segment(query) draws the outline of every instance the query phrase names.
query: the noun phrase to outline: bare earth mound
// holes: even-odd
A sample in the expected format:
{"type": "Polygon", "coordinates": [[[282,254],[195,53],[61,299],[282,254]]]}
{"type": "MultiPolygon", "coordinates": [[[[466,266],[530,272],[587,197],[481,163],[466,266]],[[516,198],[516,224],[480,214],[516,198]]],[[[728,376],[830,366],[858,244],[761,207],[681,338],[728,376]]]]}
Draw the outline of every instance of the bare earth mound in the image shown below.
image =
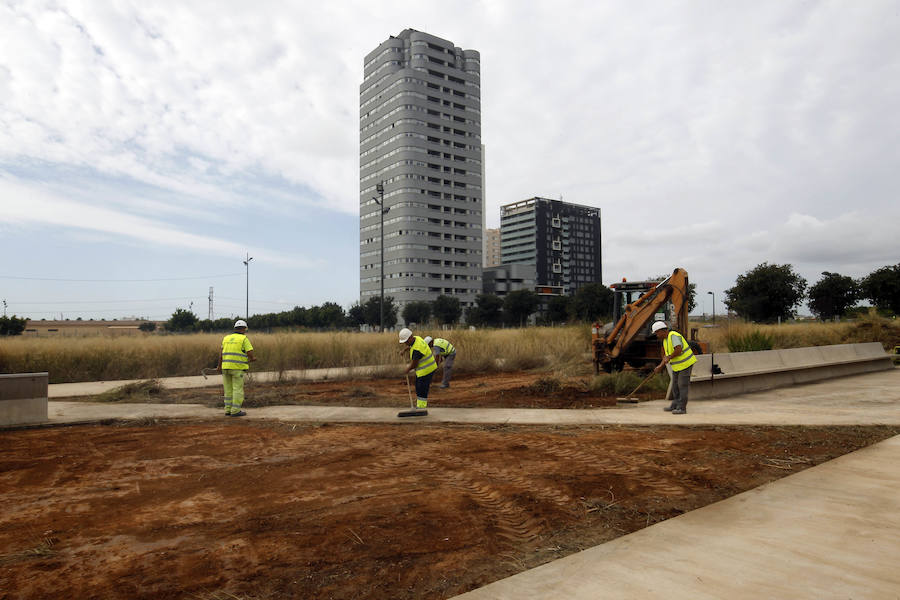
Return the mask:
{"type": "Polygon", "coordinates": [[[712,427],[677,428],[402,425],[309,425],[223,420],[214,422],[123,424],[8,431],[0,435],[0,598],[394,598],[445,598],[738,493],[896,434],[899,428],[883,427],[712,427]]]}

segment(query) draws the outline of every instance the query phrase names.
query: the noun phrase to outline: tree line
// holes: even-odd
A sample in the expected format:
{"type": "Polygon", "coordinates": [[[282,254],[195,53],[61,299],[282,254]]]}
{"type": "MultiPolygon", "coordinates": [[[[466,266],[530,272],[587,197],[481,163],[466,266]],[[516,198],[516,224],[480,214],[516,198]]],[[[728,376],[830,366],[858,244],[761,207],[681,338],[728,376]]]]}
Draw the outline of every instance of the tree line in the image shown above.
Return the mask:
{"type": "Polygon", "coordinates": [[[878,310],[886,315],[900,315],[900,264],[882,267],[859,279],[827,271],[823,272],[818,282],[808,287],[806,280],[795,272],[791,264],[778,265],[763,263],[738,277],[734,286],[726,291],[725,306],[739,317],[755,322],[771,322],[781,319],[790,319],[796,315],[796,309],[805,298],[812,314],[823,321],[850,314],[862,300],[867,300],[878,310]]]}
{"type": "MultiPolygon", "coordinates": [[[[826,271],[812,287],[788,264],[778,265],[765,262],[737,277],[735,285],[725,291],[724,305],[738,317],[757,322],[771,322],[793,318],[800,303],[805,299],[816,318],[827,320],[852,314],[860,301],[867,300],[885,315],[900,315],[900,264],[882,267],[859,279],[826,271]]],[[[383,313],[384,328],[393,328],[400,315],[406,323],[424,324],[433,320],[439,325],[459,323],[464,314],[466,324],[482,327],[523,326],[538,309],[542,299],[530,290],[518,290],[501,297],[490,294],[477,294],[474,305],[463,310],[458,298],[441,294],[436,300],[407,303],[400,311],[392,296],[385,296],[383,313]]],[[[288,311],[253,315],[246,319],[250,328],[259,330],[296,327],[319,330],[357,329],[362,325],[379,328],[382,317],[380,298],[372,296],[363,303],[356,303],[347,311],[333,301],[308,308],[297,306],[288,311]]],[[[572,296],[554,296],[549,298],[537,319],[538,324],[551,324],[572,321],[589,321],[610,319],[614,293],[600,282],[583,286],[572,296]]],[[[233,328],[234,317],[201,320],[191,311],[179,307],[165,324],[166,330],[176,332],[210,332],[227,331],[233,328]]],[[[0,316],[0,335],[20,335],[26,327],[27,318],[0,316]]],[[[689,309],[694,310],[696,287],[692,282],[689,293],[689,309]]],[[[146,331],[155,330],[155,324],[149,322],[139,327],[146,331]]]]}

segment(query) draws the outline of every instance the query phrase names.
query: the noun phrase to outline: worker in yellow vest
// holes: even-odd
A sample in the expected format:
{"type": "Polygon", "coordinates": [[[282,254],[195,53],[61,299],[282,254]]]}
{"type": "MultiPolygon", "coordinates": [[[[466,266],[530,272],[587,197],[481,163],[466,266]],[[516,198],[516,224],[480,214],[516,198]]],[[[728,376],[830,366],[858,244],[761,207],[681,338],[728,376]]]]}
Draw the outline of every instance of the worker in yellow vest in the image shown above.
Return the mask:
{"type": "Polygon", "coordinates": [[[427,409],[427,402],[430,385],[437,366],[434,356],[430,348],[421,337],[413,335],[411,329],[403,328],[399,333],[399,342],[406,345],[409,349],[410,355],[410,361],[405,371],[405,375],[414,370],[416,377],[415,389],[417,398],[416,407],[420,409],[427,409]]]}
{"type": "Polygon", "coordinates": [[[668,364],[672,370],[672,403],[663,409],[674,414],[685,414],[689,395],[690,378],[693,365],[697,362],[688,342],[679,332],[670,329],[664,321],[657,321],[651,326],[651,330],[663,344],[663,359],[653,371],[659,374],[668,364]]]}
{"type": "Polygon", "coordinates": [[[439,367],[443,366],[443,371],[442,382],[439,388],[449,388],[452,371],[456,355],[456,348],[448,340],[441,338],[434,339],[430,336],[426,336],[424,340],[431,349],[435,357],[437,366],[439,367]]]}
{"type": "Polygon", "coordinates": [[[238,417],[247,415],[241,408],[244,401],[244,377],[249,368],[249,363],[256,360],[253,351],[253,347],[246,335],[247,323],[243,320],[237,320],[234,325],[234,333],[224,336],[218,367],[222,371],[225,403],[225,416],[238,417]]]}

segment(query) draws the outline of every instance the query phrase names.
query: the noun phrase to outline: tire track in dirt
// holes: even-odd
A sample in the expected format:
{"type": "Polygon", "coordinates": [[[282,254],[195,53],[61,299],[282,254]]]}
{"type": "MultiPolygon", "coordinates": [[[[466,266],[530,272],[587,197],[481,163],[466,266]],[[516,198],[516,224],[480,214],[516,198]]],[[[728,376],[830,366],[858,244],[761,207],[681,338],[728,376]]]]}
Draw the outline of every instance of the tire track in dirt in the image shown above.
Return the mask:
{"type": "Polygon", "coordinates": [[[528,516],[525,508],[515,501],[507,499],[508,494],[502,492],[489,482],[476,480],[464,472],[454,470],[461,467],[454,460],[441,459],[436,461],[426,461],[419,467],[425,472],[447,485],[465,493],[472,499],[487,510],[489,516],[497,520],[498,535],[507,545],[515,546],[525,542],[530,542],[539,537],[545,526],[544,521],[528,516]]]}
{"type": "Polygon", "coordinates": [[[649,489],[663,496],[683,496],[689,493],[685,487],[675,482],[665,481],[658,475],[659,467],[644,458],[633,456],[616,460],[586,451],[582,446],[578,446],[559,440],[532,440],[529,444],[530,448],[535,448],[546,454],[578,463],[587,467],[609,473],[620,475],[639,482],[649,489]]]}
{"type": "Polygon", "coordinates": [[[496,519],[498,535],[507,545],[515,545],[538,538],[544,527],[543,521],[530,517],[527,508],[509,498],[510,494],[499,490],[490,480],[498,480],[516,487],[555,506],[565,506],[571,502],[570,498],[557,490],[537,487],[530,481],[505,469],[486,466],[473,460],[449,456],[439,451],[448,441],[425,443],[410,449],[396,451],[391,456],[351,472],[356,477],[376,477],[380,479],[386,476],[396,479],[423,476],[463,493],[483,508],[489,519],[496,519]],[[483,476],[476,479],[472,474],[483,476]]]}

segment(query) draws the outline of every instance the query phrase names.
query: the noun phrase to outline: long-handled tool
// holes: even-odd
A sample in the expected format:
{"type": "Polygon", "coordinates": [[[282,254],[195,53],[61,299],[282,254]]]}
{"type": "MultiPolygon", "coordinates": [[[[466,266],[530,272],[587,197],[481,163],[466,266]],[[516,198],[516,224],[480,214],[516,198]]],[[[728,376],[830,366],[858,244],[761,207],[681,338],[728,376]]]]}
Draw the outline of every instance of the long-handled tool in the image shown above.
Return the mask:
{"type": "Polygon", "coordinates": [[[642,386],[652,378],[655,373],[652,370],[649,375],[626,397],[617,397],[616,401],[624,403],[637,403],[639,400],[634,395],[642,386]]]}
{"type": "Polygon", "coordinates": [[[414,405],[408,373],[406,373],[406,380],[410,405],[410,410],[400,411],[397,416],[400,417],[406,417],[427,416],[427,409],[417,409],[414,405]]]}

